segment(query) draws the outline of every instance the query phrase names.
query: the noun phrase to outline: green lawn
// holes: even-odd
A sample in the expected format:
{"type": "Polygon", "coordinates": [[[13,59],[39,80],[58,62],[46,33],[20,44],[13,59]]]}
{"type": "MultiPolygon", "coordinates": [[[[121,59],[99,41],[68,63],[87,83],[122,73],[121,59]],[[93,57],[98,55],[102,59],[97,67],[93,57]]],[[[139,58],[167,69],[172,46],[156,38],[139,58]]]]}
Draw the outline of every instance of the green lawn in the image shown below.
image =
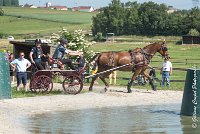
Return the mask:
{"type": "Polygon", "coordinates": [[[54,32],[58,32],[63,27],[64,27],[70,31],[74,31],[75,30],[80,29],[88,31],[91,29],[92,17],[96,14],[94,13],[77,12],[67,11],[60,11],[49,9],[35,9],[16,7],[3,7],[4,13],[5,11],[5,16],[0,16],[0,33],[2,33],[8,35],[22,35],[33,34],[48,35],[54,32]]]}

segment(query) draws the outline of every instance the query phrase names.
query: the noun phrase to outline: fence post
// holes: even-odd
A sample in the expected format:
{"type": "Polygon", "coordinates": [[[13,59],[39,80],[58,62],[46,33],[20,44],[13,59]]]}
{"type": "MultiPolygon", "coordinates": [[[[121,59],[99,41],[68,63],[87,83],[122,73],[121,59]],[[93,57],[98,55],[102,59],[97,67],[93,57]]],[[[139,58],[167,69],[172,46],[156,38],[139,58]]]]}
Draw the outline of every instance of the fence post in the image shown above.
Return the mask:
{"type": "Polygon", "coordinates": [[[5,53],[1,53],[0,51],[0,99],[10,99],[11,97],[11,88],[10,77],[10,73],[9,69],[10,70],[8,62],[6,59],[6,57],[5,53]]]}
{"type": "Polygon", "coordinates": [[[194,113],[196,116],[200,116],[200,69],[196,69],[196,67],[193,69],[188,69],[187,72],[185,84],[183,96],[182,101],[181,111],[181,115],[194,116],[194,113]]]}
{"type": "Polygon", "coordinates": [[[185,59],[186,61],[186,66],[187,64],[187,59],[185,59]]]}

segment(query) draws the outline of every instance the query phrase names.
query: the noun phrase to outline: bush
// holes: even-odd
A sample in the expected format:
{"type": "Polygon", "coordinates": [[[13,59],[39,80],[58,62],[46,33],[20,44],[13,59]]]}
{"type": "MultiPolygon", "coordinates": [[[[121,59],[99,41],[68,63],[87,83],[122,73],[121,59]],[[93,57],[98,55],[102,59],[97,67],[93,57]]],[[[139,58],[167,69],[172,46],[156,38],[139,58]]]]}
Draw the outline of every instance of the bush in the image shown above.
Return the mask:
{"type": "Polygon", "coordinates": [[[191,29],[188,34],[188,35],[195,36],[199,36],[199,34],[198,30],[194,29],[191,29]]]}
{"type": "Polygon", "coordinates": [[[2,33],[0,33],[0,38],[1,40],[4,36],[4,34],[2,33]]]}
{"type": "Polygon", "coordinates": [[[0,6],[0,16],[3,16],[4,14],[4,12],[2,8],[0,6]]]}
{"type": "Polygon", "coordinates": [[[93,44],[93,42],[89,42],[85,37],[85,36],[82,31],[83,30],[76,30],[72,33],[63,28],[62,31],[58,32],[60,33],[58,34],[53,33],[51,36],[51,41],[55,43],[56,44],[58,44],[60,38],[64,38],[68,40],[69,44],[68,42],[68,48],[72,50],[76,50],[80,51],[84,53],[84,57],[87,63],[88,62],[89,62],[95,54],[94,52],[89,50],[89,46],[90,48],[93,44]]]}
{"type": "Polygon", "coordinates": [[[99,32],[95,35],[94,40],[98,42],[103,41],[103,37],[101,32],[99,32]]]}

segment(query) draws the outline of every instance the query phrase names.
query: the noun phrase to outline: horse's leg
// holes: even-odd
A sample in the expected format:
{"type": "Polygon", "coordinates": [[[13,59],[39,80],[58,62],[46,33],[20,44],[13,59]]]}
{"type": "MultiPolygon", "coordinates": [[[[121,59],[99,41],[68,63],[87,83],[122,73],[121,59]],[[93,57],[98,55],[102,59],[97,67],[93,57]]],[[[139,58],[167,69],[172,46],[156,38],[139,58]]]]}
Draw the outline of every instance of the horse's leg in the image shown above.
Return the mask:
{"type": "Polygon", "coordinates": [[[142,69],[143,68],[137,68],[132,76],[132,77],[129,81],[127,87],[128,93],[131,93],[132,92],[131,89],[132,84],[135,79],[136,79],[137,75],[139,75],[141,73],[142,69]]]}
{"type": "Polygon", "coordinates": [[[151,78],[148,74],[144,72],[144,75],[148,78],[149,82],[150,86],[151,84],[152,90],[156,91],[156,87],[153,82],[151,78]]]}
{"type": "Polygon", "coordinates": [[[106,82],[105,77],[106,76],[100,76],[99,78],[102,80],[105,85],[105,91],[106,93],[109,87],[109,84],[106,82]]]}
{"type": "Polygon", "coordinates": [[[93,91],[92,90],[95,80],[100,76],[95,76],[94,78],[93,76],[91,83],[90,84],[89,91],[93,91]]]}

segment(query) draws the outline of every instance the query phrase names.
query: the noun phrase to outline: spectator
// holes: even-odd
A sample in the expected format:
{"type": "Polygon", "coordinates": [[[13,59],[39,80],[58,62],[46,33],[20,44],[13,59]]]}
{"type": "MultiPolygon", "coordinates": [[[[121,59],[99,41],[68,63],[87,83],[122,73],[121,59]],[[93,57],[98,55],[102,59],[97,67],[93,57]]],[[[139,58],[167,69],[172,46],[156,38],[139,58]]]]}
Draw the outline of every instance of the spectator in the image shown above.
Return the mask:
{"type": "Polygon", "coordinates": [[[9,61],[10,54],[10,50],[6,50],[6,60],[9,61]]]}
{"type": "MultiPolygon", "coordinates": [[[[14,84],[14,77],[15,79],[14,73],[15,69],[11,67],[13,66],[10,65],[10,76],[11,84],[14,84]]],[[[9,59],[9,63],[10,63],[15,60],[13,53],[11,53],[9,59]]]]}
{"type": "Polygon", "coordinates": [[[170,84],[170,77],[172,74],[172,64],[169,60],[169,57],[165,57],[164,60],[161,70],[161,72],[160,72],[162,75],[162,79],[161,86],[164,87],[165,83],[166,80],[166,84],[169,88],[170,84]]]}
{"type": "Polygon", "coordinates": [[[77,58],[78,70],[80,70],[84,67],[85,63],[85,59],[84,59],[83,55],[81,55],[77,58]]]}
{"type": "Polygon", "coordinates": [[[41,40],[40,39],[36,39],[35,42],[35,47],[33,47],[29,55],[31,62],[32,63],[36,65],[34,66],[36,66],[38,70],[44,70],[44,68],[42,64],[40,63],[42,62],[41,57],[44,56],[41,46],[41,40]]]}
{"type": "Polygon", "coordinates": [[[75,70],[75,69],[74,65],[73,65],[71,60],[69,59],[67,59],[63,58],[65,53],[71,55],[79,55],[79,56],[83,54],[82,52],[74,51],[67,49],[68,41],[66,39],[62,39],[61,38],[60,43],[57,47],[53,55],[53,58],[56,59],[57,59],[61,62],[63,63],[61,64],[66,64],[71,68],[69,69],[75,70]]]}
{"type": "Polygon", "coordinates": [[[16,67],[17,73],[17,91],[19,91],[19,87],[21,83],[21,81],[22,81],[25,91],[27,91],[27,85],[26,87],[27,81],[27,70],[26,72],[27,68],[28,68],[32,65],[31,64],[27,59],[24,58],[25,55],[24,52],[20,52],[20,57],[17,59],[16,59],[9,64],[15,69],[16,67]]]}
{"type": "MultiPolygon", "coordinates": [[[[85,60],[83,56],[84,55],[80,55],[77,59],[77,61],[76,61],[78,65],[78,71],[80,71],[85,65],[85,60]]],[[[84,70],[81,76],[82,76],[83,79],[84,77],[84,70]]]]}

